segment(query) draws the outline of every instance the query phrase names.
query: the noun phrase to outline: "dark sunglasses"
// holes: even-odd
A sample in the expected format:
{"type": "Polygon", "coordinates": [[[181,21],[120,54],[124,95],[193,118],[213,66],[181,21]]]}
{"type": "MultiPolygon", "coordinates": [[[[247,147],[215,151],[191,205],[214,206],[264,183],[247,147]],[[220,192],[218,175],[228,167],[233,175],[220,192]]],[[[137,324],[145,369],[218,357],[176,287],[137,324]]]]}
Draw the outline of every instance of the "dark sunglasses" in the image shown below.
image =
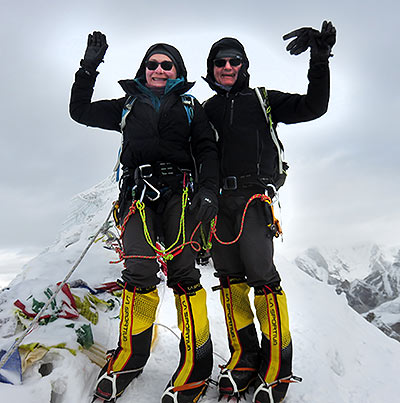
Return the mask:
{"type": "Polygon", "coordinates": [[[159,62],[152,60],[148,60],[145,64],[148,70],[152,70],[152,71],[157,69],[159,65],[160,65],[162,69],[166,71],[170,71],[173,67],[174,66],[173,62],[169,61],[165,61],[159,62]]]}
{"type": "Polygon", "coordinates": [[[227,62],[229,61],[230,65],[233,67],[240,66],[238,65],[242,64],[242,59],[239,57],[234,57],[236,58],[224,59],[215,59],[214,61],[214,65],[219,68],[224,67],[225,67],[227,62]]]}

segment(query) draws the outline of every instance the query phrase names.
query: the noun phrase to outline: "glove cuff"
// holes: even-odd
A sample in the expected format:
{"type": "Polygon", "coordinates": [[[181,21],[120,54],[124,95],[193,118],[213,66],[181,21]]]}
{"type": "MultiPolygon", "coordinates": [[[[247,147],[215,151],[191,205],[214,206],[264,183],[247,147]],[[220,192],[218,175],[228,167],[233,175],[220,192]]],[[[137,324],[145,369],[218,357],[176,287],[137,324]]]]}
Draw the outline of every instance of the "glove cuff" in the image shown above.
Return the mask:
{"type": "Polygon", "coordinates": [[[85,73],[89,75],[95,76],[99,73],[96,70],[97,66],[95,67],[89,63],[84,59],[81,59],[80,64],[81,68],[85,71],[85,73]]]}
{"type": "Polygon", "coordinates": [[[314,64],[319,63],[324,63],[328,62],[330,57],[333,57],[333,55],[330,51],[330,48],[329,51],[323,52],[311,52],[310,61],[310,63],[314,64]]]}

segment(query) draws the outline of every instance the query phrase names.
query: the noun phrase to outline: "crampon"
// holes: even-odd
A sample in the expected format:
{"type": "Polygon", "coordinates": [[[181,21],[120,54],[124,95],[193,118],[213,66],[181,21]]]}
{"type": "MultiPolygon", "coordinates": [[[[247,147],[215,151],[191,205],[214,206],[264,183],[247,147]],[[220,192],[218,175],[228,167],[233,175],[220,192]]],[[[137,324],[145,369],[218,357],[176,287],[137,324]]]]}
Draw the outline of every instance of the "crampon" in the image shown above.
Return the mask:
{"type": "Polygon", "coordinates": [[[201,397],[205,394],[209,383],[209,379],[204,381],[201,381],[185,384],[181,386],[168,386],[164,392],[161,399],[161,403],[194,403],[198,402],[201,397]]]}
{"type": "Polygon", "coordinates": [[[222,369],[218,379],[219,399],[220,400],[225,397],[226,397],[228,401],[232,399],[236,399],[238,401],[245,395],[249,388],[254,382],[256,378],[257,374],[255,369],[251,368],[237,368],[232,370],[225,368],[222,369]]]}
{"type": "Polygon", "coordinates": [[[297,383],[302,381],[302,378],[293,375],[275,380],[275,381],[268,384],[264,381],[259,374],[255,385],[255,389],[252,402],[255,403],[277,403],[282,402],[286,395],[288,387],[290,383],[297,383]]]}

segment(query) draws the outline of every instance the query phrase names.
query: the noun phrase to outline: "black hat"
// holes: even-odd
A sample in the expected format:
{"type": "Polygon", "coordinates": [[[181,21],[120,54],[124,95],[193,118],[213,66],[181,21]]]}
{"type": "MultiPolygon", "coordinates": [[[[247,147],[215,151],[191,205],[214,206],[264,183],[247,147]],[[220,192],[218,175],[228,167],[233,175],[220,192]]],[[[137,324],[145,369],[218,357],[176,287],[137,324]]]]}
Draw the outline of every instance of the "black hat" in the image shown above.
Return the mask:
{"type": "Polygon", "coordinates": [[[236,57],[243,58],[243,54],[240,50],[231,48],[226,48],[228,49],[220,49],[216,55],[215,54],[215,59],[231,57],[235,58],[236,57]]]}
{"type": "Polygon", "coordinates": [[[151,46],[147,51],[145,55],[137,72],[136,77],[143,77],[145,74],[145,64],[152,55],[157,54],[164,54],[170,58],[174,64],[177,71],[177,77],[183,77],[186,82],[187,77],[187,73],[182,56],[177,49],[173,46],[168,44],[162,43],[158,43],[151,46]]]}
{"type": "Polygon", "coordinates": [[[147,56],[146,62],[147,61],[148,61],[152,55],[157,54],[162,54],[168,56],[171,60],[176,68],[178,68],[178,64],[172,53],[168,51],[168,50],[161,46],[159,46],[152,50],[147,56]]]}

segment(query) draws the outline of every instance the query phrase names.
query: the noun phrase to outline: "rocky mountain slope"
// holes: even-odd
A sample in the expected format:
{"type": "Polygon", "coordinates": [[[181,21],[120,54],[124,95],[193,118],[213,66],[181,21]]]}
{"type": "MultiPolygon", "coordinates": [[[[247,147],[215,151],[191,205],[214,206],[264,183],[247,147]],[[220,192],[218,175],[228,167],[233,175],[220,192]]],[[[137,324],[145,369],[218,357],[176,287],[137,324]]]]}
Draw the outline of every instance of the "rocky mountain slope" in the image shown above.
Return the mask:
{"type": "Polygon", "coordinates": [[[337,294],[344,293],[350,306],[383,331],[387,335],[400,341],[400,248],[387,248],[373,244],[365,244],[342,249],[314,248],[308,249],[294,260],[297,267],[312,277],[335,287],[337,294]]]}

